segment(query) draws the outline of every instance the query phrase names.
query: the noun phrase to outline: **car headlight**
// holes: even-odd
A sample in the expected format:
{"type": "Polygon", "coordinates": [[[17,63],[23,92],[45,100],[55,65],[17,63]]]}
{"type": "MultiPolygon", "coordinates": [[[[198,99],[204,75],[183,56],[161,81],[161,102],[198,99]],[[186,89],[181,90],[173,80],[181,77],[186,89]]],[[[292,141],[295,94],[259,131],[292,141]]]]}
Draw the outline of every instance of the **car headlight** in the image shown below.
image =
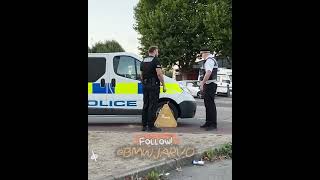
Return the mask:
{"type": "Polygon", "coordinates": [[[190,90],[187,88],[185,88],[187,87],[179,83],[180,88],[184,91],[190,94],[191,94],[190,90]]]}

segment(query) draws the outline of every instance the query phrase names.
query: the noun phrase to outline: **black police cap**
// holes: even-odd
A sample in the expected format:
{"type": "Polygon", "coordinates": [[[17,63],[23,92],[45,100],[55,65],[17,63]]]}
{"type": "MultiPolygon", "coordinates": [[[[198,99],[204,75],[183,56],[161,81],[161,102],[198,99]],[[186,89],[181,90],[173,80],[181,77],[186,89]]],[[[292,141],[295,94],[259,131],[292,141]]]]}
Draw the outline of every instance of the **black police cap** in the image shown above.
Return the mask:
{"type": "Polygon", "coordinates": [[[205,51],[203,52],[208,51],[210,52],[210,49],[206,47],[204,47],[199,50],[201,51],[205,51]]]}

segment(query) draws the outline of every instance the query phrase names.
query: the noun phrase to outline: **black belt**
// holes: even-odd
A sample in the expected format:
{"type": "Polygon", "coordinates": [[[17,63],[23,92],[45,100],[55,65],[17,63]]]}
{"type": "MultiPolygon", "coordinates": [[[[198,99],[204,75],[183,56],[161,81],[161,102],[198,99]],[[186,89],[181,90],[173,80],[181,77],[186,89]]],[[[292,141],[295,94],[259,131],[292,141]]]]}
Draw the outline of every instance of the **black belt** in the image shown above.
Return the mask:
{"type": "Polygon", "coordinates": [[[158,80],[155,78],[150,78],[146,79],[143,79],[143,84],[157,85],[159,85],[160,84],[158,80]]]}

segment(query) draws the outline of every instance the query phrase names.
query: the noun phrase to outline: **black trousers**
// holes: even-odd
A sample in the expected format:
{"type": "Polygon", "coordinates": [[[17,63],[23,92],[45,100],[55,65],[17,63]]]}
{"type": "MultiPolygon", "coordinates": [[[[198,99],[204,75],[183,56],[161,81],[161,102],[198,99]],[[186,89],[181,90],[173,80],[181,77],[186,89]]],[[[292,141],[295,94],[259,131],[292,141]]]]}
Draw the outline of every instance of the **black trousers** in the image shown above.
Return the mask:
{"type": "Polygon", "coordinates": [[[217,88],[217,84],[215,83],[211,83],[209,84],[204,84],[203,92],[204,98],[204,102],[206,109],[206,123],[212,126],[217,127],[217,114],[216,107],[214,99],[215,99],[215,95],[217,88]]]}
{"type": "Polygon", "coordinates": [[[154,123],[156,119],[156,113],[159,97],[160,92],[160,88],[158,85],[154,86],[146,84],[147,85],[143,85],[143,102],[142,121],[142,125],[145,126],[154,127],[154,123]]]}

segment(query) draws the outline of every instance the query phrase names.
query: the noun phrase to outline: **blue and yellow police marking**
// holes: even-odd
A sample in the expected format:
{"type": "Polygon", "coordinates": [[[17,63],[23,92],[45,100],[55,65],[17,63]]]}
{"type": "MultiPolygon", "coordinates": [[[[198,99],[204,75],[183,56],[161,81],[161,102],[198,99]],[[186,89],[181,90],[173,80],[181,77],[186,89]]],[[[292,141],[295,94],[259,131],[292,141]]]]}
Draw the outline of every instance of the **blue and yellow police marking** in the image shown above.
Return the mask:
{"type": "Polygon", "coordinates": [[[92,87],[93,86],[92,90],[93,88],[93,93],[96,94],[106,94],[107,92],[107,88],[106,87],[102,87],[101,88],[100,83],[93,83],[92,87]]]}
{"type": "MultiPolygon", "coordinates": [[[[125,83],[126,82],[116,83],[116,87],[112,87],[111,88],[110,83],[106,83],[106,86],[101,88],[100,83],[88,83],[88,94],[134,94],[143,94],[143,92],[142,83],[131,82],[125,83]]],[[[167,89],[166,94],[178,94],[182,93],[182,90],[177,83],[165,83],[167,89]]],[[[164,88],[160,87],[160,93],[163,93],[163,89],[164,88]]]]}
{"type": "MultiPolygon", "coordinates": [[[[182,93],[182,90],[177,83],[165,83],[166,87],[166,94],[178,94],[182,93]]],[[[161,85],[160,89],[160,93],[163,93],[163,88],[161,85]]]]}
{"type": "Polygon", "coordinates": [[[132,82],[134,83],[117,83],[115,87],[115,94],[138,94],[138,83],[132,82]]]}
{"type": "Polygon", "coordinates": [[[93,83],[88,83],[88,94],[92,94],[93,92],[93,91],[92,88],[93,90],[92,84],[93,83]]]}

